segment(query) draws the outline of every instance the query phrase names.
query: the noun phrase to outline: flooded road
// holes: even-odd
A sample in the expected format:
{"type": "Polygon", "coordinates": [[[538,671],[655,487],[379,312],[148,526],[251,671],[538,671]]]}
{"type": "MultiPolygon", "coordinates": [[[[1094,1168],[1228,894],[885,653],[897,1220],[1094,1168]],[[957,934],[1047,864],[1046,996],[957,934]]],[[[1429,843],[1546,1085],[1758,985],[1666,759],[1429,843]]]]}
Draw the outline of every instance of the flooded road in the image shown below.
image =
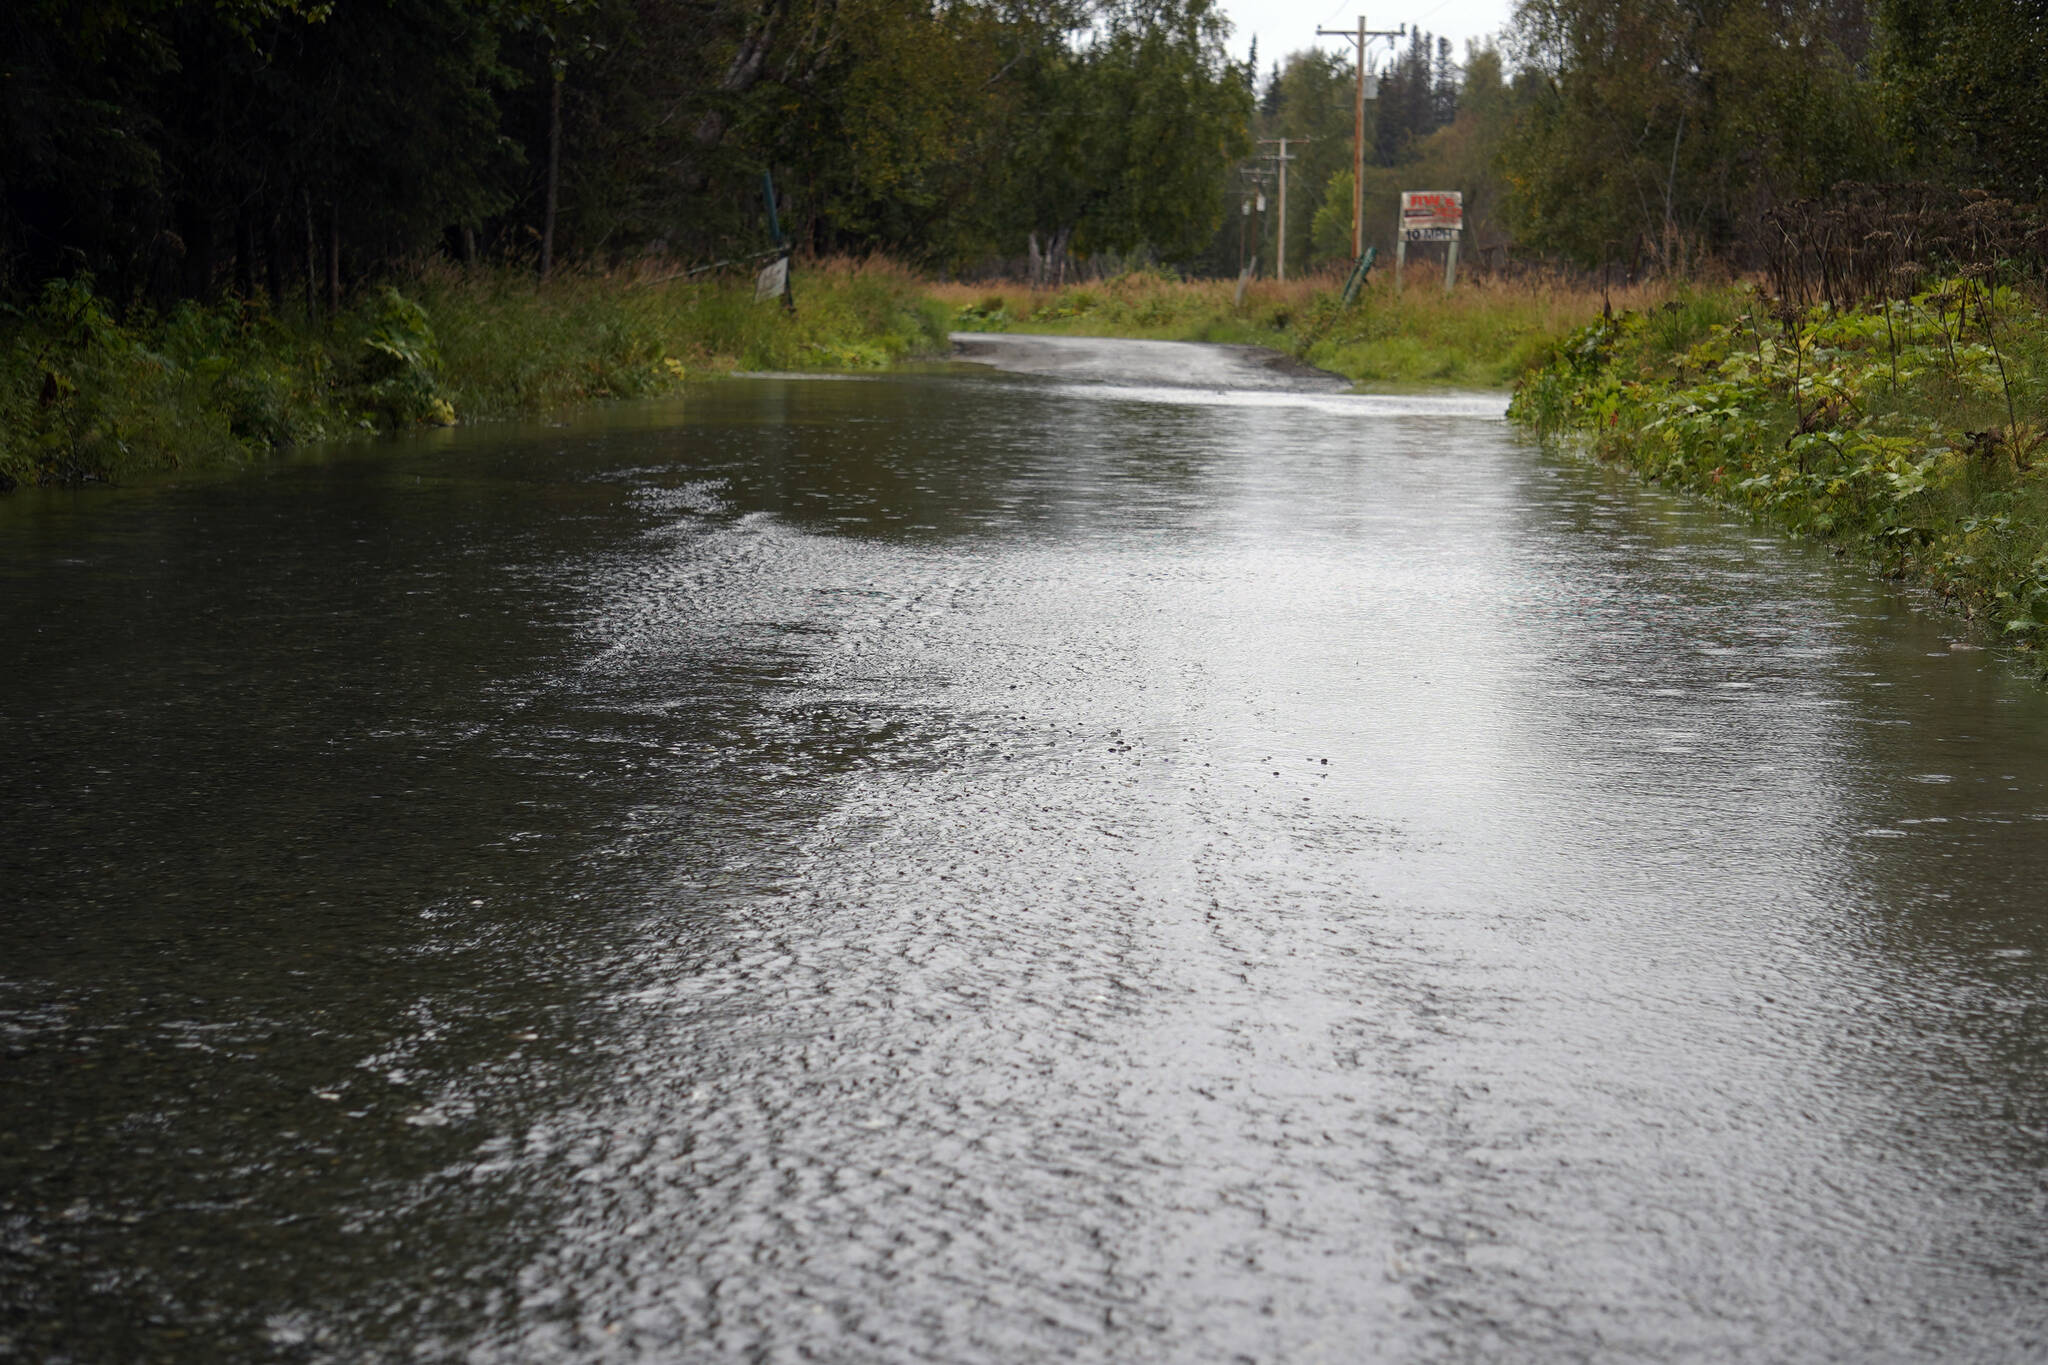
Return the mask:
{"type": "Polygon", "coordinates": [[[1864,572],[1711,510],[1536,451],[1485,397],[1352,397],[1227,354],[984,342],[1001,369],[869,380],[755,379],[561,426],[463,430],[188,487],[0,504],[0,822],[0,1357],[45,1360],[1451,1361],[2036,1360],[2048,1339],[2048,695],[1864,572]]]}

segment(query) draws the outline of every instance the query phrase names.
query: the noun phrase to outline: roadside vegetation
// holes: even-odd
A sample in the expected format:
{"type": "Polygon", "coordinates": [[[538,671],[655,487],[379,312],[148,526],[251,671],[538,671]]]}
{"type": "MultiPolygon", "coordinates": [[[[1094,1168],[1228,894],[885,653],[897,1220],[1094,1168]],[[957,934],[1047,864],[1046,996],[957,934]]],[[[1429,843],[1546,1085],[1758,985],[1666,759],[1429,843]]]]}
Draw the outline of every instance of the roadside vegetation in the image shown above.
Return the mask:
{"type": "Polygon", "coordinates": [[[931,292],[952,309],[954,329],[1245,343],[1270,346],[1367,387],[1509,388],[1526,370],[1546,362],[1556,339],[1613,306],[1644,306],[1667,296],[1665,286],[1652,284],[1606,294],[1594,286],[1564,278],[1500,279],[1468,276],[1446,295],[1433,268],[1414,271],[1397,293],[1387,272],[1377,271],[1353,306],[1341,304],[1341,277],[1324,273],[1302,280],[1253,282],[1239,307],[1234,280],[1178,280],[1145,271],[1066,289],[1035,290],[1025,286],[936,285],[931,292]]]}
{"type": "Polygon", "coordinates": [[[883,264],[835,261],[801,273],[795,312],[754,301],[752,279],[684,279],[662,274],[561,275],[541,285],[527,272],[429,267],[357,297],[336,317],[309,325],[302,314],[272,312],[260,299],[134,311],[119,321],[86,279],[52,280],[31,306],[0,322],[0,491],[18,484],[117,481],[154,470],[230,465],[278,448],[360,433],[556,411],[596,401],[674,393],[691,377],[742,369],[861,369],[944,353],[947,317],[909,274],[883,264]]]}
{"type": "Polygon", "coordinates": [[[1791,300],[1750,285],[1682,295],[1655,308],[1594,321],[1555,347],[1550,363],[1524,379],[1510,415],[1669,486],[1693,491],[1872,560],[1883,572],[1927,584],[1989,633],[2028,650],[2048,647],[2048,311],[2038,290],[2000,281],[1996,269],[1969,268],[1949,277],[1919,279],[1900,295],[1847,304],[1791,300]]]}
{"type": "MultiPolygon", "coordinates": [[[[1233,282],[1186,280],[1146,270],[1068,289],[937,284],[881,259],[800,264],[793,311],[754,300],[751,278],[686,277],[669,270],[560,275],[542,284],[523,271],[427,266],[360,295],[336,319],[308,325],[299,311],[274,312],[260,299],[134,311],[120,321],[86,280],[52,280],[32,306],[0,323],[0,490],[18,484],[120,481],[148,471],[239,464],[270,450],[355,434],[561,411],[591,402],[675,393],[691,380],[740,370],[859,371],[944,357],[948,330],[1000,330],[1260,344],[1373,387],[1505,387],[1548,355],[1556,337],[1602,312],[1602,293],[1572,284],[1470,280],[1448,297],[1430,276],[1397,294],[1382,276],[1349,309],[1340,304],[1336,278],[1254,283],[1239,307],[1233,282]]],[[[1626,305],[1662,294],[1639,289],[1614,296],[1626,305]]]]}

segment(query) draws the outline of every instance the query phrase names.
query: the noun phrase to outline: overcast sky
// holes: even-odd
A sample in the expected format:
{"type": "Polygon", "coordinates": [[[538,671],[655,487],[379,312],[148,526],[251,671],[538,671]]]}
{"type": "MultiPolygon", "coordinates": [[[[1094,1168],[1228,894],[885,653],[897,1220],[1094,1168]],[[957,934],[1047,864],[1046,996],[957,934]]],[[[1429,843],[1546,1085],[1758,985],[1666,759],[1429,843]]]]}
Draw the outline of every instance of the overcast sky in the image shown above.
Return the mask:
{"type": "MultiPolygon", "coordinates": [[[[1404,24],[1450,38],[1461,60],[1467,39],[1488,37],[1506,26],[1513,0],[1222,0],[1222,7],[1234,26],[1230,46],[1234,56],[1244,58],[1256,34],[1262,74],[1286,54],[1320,43],[1350,49],[1339,39],[1316,39],[1316,28],[1354,28],[1362,12],[1373,29],[1397,29],[1404,24]]],[[[1375,46],[1375,56],[1384,56],[1388,48],[1384,41],[1375,46]]]]}

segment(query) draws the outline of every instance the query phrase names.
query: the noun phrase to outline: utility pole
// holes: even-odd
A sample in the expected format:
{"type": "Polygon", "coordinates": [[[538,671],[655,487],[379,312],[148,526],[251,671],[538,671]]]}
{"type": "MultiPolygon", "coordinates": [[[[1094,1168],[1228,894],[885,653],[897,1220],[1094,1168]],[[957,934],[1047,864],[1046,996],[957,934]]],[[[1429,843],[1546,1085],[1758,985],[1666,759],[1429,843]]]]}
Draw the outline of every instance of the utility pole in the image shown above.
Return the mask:
{"type": "Polygon", "coordinates": [[[1365,163],[1364,132],[1364,113],[1367,94],[1367,60],[1369,41],[1374,38],[1400,38],[1406,35],[1405,24],[1396,31],[1368,30],[1365,16],[1359,15],[1356,30],[1331,30],[1318,28],[1317,35],[1344,37],[1355,41],[1357,73],[1354,140],[1355,148],[1353,212],[1354,222],[1353,244],[1355,261],[1363,258],[1363,171],[1365,163]]]}
{"type": "Polygon", "coordinates": [[[1287,228],[1287,162],[1299,158],[1288,156],[1289,142],[1301,143],[1314,140],[1309,138],[1293,138],[1282,137],[1275,139],[1260,139],[1260,145],[1278,144],[1279,152],[1266,158],[1278,162],[1278,227],[1276,261],[1276,278],[1283,283],[1285,279],[1285,244],[1287,228]]]}

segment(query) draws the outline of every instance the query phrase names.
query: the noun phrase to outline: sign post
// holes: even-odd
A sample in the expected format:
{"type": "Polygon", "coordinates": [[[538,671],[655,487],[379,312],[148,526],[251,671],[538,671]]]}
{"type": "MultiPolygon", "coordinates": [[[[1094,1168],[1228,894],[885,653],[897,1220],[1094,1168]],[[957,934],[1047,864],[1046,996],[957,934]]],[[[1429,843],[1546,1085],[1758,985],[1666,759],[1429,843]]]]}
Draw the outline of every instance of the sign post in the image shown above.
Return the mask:
{"type": "Polygon", "coordinates": [[[771,172],[763,171],[764,198],[772,237],[780,257],[756,274],[756,303],[779,298],[790,314],[796,313],[789,280],[790,244],[785,240],[780,224],[771,172]]]}
{"type": "Polygon", "coordinates": [[[1400,287],[1408,242],[1414,241],[1440,241],[1448,244],[1444,286],[1447,293],[1453,288],[1462,226],[1462,193],[1457,191],[1408,191],[1401,194],[1401,216],[1398,230],[1395,281],[1397,292],[1400,287]]]}

